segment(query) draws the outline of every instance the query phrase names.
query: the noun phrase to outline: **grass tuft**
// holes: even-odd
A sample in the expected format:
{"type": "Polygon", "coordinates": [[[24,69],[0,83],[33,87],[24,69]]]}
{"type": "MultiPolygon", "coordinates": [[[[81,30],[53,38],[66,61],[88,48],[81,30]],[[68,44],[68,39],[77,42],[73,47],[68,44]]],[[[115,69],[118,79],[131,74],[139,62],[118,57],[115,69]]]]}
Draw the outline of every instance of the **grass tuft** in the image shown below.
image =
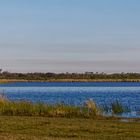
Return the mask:
{"type": "Polygon", "coordinates": [[[117,101],[114,101],[110,104],[105,104],[101,106],[103,107],[101,107],[103,112],[110,113],[118,115],[119,114],[121,114],[132,111],[129,109],[129,107],[123,105],[120,101],[116,100],[117,101]]]}

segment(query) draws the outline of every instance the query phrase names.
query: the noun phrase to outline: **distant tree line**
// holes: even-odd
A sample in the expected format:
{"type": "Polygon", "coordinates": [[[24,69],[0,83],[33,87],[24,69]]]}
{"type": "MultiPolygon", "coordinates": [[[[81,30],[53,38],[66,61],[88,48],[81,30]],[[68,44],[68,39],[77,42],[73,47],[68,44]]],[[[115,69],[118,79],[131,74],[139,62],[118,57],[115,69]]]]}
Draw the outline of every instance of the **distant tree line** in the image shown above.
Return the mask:
{"type": "Polygon", "coordinates": [[[0,79],[11,79],[28,80],[46,80],[57,79],[55,80],[64,79],[92,79],[90,80],[95,79],[93,80],[100,79],[123,79],[121,80],[126,79],[140,79],[140,73],[116,73],[112,74],[100,73],[87,72],[83,73],[50,73],[52,72],[44,73],[11,73],[6,71],[2,72],[1,70],[0,75],[0,79]]]}

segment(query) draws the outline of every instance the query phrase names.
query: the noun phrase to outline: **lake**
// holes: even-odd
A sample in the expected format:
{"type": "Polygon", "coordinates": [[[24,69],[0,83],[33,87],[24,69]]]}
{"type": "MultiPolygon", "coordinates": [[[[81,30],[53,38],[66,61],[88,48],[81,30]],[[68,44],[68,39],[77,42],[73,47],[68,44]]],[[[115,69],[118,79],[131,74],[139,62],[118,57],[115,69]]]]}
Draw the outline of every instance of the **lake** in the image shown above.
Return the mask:
{"type": "Polygon", "coordinates": [[[118,100],[124,105],[128,106],[132,110],[131,114],[124,114],[124,116],[133,117],[139,117],[139,115],[135,113],[140,110],[140,83],[138,82],[43,82],[33,82],[35,83],[29,82],[21,82],[17,83],[0,84],[0,91],[5,94],[8,99],[13,100],[28,100],[34,102],[42,102],[51,104],[62,103],[73,105],[83,105],[85,101],[89,99],[93,99],[99,106],[101,105],[108,104],[116,100],[118,100]]]}

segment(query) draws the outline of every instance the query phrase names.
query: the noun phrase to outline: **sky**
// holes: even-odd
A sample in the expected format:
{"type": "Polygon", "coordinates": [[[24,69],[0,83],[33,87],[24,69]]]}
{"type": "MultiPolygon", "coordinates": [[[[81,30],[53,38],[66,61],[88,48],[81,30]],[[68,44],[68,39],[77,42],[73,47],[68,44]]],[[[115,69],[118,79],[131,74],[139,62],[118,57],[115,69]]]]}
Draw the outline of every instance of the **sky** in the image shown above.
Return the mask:
{"type": "Polygon", "coordinates": [[[11,72],[57,72],[55,73],[64,72],[83,72],[87,71],[112,73],[119,72],[140,72],[140,4],[140,0],[1,0],[0,3],[0,67],[4,70],[11,72]]]}

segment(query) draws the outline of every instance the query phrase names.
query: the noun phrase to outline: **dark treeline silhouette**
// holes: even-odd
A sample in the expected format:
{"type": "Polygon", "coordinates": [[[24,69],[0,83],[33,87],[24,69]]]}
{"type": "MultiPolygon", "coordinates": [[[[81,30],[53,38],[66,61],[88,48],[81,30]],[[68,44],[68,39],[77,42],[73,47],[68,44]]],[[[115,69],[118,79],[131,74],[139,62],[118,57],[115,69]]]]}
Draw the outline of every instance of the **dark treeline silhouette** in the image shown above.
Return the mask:
{"type": "Polygon", "coordinates": [[[44,73],[11,73],[6,71],[2,72],[1,70],[0,75],[0,79],[10,79],[27,80],[48,80],[55,79],[53,80],[66,79],[87,79],[91,80],[106,79],[111,79],[118,80],[116,79],[126,80],[124,79],[128,80],[135,79],[140,79],[140,73],[116,73],[112,74],[100,73],[87,72],[83,73],[50,73],[52,72],[44,73]]]}

